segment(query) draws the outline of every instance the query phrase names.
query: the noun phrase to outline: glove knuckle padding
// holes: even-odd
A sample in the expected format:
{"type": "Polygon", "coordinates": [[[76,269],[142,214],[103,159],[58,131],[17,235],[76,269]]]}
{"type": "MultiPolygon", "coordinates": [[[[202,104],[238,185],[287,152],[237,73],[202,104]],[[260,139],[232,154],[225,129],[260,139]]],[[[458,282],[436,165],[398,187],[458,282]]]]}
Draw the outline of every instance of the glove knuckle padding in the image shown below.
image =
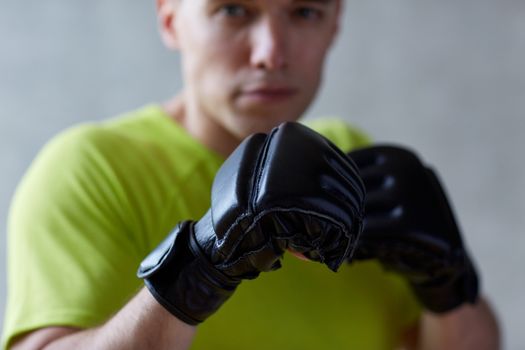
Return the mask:
{"type": "Polygon", "coordinates": [[[234,254],[239,245],[252,245],[252,249],[265,251],[264,245],[278,249],[289,247],[295,248],[327,264],[334,271],[352,251],[361,228],[364,188],[355,166],[350,159],[323,137],[306,127],[296,123],[284,123],[263,140],[263,135],[256,135],[248,139],[236,150],[217,174],[218,181],[212,187],[212,219],[215,231],[224,233],[217,239],[218,249],[225,261],[230,263],[240,258],[234,254]],[[223,192],[229,193],[226,201],[223,192]],[[236,168],[237,172],[230,170],[236,168]]]}
{"type": "Polygon", "coordinates": [[[416,292],[428,308],[434,311],[446,311],[465,301],[473,301],[477,294],[477,276],[466,253],[452,209],[444,191],[434,171],[423,164],[416,154],[407,149],[393,146],[376,146],[350,153],[350,157],[356,161],[367,190],[365,226],[357,256],[361,258],[376,257],[388,268],[404,274],[415,288],[416,292]]]}

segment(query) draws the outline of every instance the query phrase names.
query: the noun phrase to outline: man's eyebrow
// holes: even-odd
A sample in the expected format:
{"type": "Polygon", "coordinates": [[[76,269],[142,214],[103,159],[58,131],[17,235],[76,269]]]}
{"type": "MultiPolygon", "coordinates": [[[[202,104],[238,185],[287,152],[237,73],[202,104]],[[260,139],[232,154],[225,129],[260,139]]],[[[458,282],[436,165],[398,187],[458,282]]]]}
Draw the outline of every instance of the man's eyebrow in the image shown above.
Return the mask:
{"type": "MultiPolygon", "coordinates": [[[[311,3],[326,4],[330,4],[335,2],[335,0],[293,0],[294,3],[311,3]]],[[[226,0],[224,0],[208,0],[207,3],[222,2],[226,0]]],[[[254,2],[254,0],[242,0],[242,1],[250,3],[250,2],[254,2]]]]}
{"type": "Polygon", "coordinates": [[[335,0],[294,0],[294,3],[313,3],[326,4],[330,4],[335,2],[335,0]]]}

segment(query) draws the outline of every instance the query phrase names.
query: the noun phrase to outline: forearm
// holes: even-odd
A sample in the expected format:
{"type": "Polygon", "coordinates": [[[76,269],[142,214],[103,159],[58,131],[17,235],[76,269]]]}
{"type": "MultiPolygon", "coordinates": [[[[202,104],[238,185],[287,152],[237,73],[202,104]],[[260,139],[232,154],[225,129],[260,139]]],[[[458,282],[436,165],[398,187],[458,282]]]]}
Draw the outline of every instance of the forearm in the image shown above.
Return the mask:
{"type": "Polygon", "coordinates": [[[38,334],[44,329],[30,334],[22,339],[11,349],[22,350],[38,349],[51,350],[74,349],[110,349],[114,350],[125,349],[150,349],[154,350],[169,349],[188,349],[195,333],[195,327],[185,324],[166,311],[151,295],[147,289],[143,288],[130,302],[105,324],[99,327],[79,331],[63,332],[68,334],[55,337],[38,334]]]}
{"type": "Polygon", "coordinates": [[[475,305],[466,304],[452,311],[442,315],[428,313],[424,313],[420,324],[419,339],[417,349],[424,350],[439,350],[443,349],[452,350],[474,349],[481,350],[491,350],[500,348],[500,335],[496,317],[487,302],[481,297],[475,305]]]}

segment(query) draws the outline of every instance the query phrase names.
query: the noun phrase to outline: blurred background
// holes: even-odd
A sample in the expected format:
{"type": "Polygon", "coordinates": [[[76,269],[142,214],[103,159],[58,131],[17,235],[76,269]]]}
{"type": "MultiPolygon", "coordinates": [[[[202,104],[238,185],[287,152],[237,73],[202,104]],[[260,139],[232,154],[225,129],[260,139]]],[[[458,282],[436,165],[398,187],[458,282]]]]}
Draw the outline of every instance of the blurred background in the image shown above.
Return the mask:
{"type": "MultiPolygon", "coordinates": [[[[366,130],[378,141],[401,143],[413,147],[439,170],[454,203],[468,245],[482,273],[483,290],[492,302],[501,321],[506,349],[525,349],[525,302],[522,296],[525,289],[525,237],[522,233],[525,221],[525,0],[370,0],[364,1],[346,0],[344,25],[326,71],[325,83],[317,101],[308,112],[307,117],[340,116],[366,130]]],[[[1,0],[0,7],[0,312],[2,316],[5,302],[5,228],[9,203],[17,183],[38,151],[48,139],[64,128],[79,122],[104,119],[152,102],[160,102],[177,92],[181,85],[178,56],[164,49],[157,34],[154,1],[94,0],[83,2],[59,0],[35,1],[1,0]]]]}

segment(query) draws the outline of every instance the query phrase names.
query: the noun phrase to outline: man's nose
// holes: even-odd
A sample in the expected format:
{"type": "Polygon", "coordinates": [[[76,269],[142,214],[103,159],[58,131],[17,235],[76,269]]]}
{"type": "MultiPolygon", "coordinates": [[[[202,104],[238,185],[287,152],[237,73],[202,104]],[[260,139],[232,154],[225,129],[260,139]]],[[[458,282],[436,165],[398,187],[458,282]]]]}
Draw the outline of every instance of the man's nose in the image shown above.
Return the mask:
{"type": "Polygon", "coordinates": [[[252,42],[250,62],[252,66],[260,69],[271,70],[277,70],[286,67],[288,63],[287,52],[288,46],[287,48],[288,35],[286,25],[277,19],[267,18],[262,20],[254,29],[252,36],[252,42]]]}

